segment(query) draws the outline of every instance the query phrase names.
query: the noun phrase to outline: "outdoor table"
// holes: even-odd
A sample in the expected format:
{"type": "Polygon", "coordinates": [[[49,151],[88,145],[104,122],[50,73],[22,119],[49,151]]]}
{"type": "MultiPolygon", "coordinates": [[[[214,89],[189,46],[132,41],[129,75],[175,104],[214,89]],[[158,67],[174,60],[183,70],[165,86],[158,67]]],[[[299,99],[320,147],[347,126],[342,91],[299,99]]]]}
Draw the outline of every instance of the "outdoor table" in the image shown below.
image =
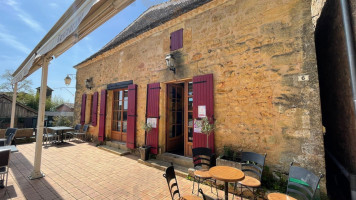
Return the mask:
{"type": "Polygon", "coordinates": [[[180,199],[178,200],[202,200],[202,198],[198,196],[194,195],[187,195],[180,197],[180,199]]]}
{"type": "Polygon", "coordinates": [[[11,153],[16,152],[18,152],[18,150],[15,145],[12,145],[8,146],[2,146],[1,145],[0,150],[6,149],[10,149],[11,151],[11,153]]]}
{"type": "Polygon", "coordinates": [[[271,193],[267,195],[267,198],[270,200],[298,200],[285,194],[279,193],[271,193]]]}
{"type": "Polygon", "coordinates": [[[62,133],[61,134],[61,140],[60,144],[64,143],[63,138],[63,132],[66,131],[75,130],[71,127],[60,126],[56,127],[47,127],[47,128],[56,132],[58,136],[58,132],[62,133]]]}
{"type": "Polygon", "coordinates": [[[209,169],[209,172],[213,178],[217,180],[224,181],[225,183],[224,192],[225,190],[225,200],[229,199],[228,198],[228,183],[231,182],[235,182],[235,183],[244,179],[245,175],[244,174],[241,170],[231,167],[225,166],[216,166],[209,169]]]}

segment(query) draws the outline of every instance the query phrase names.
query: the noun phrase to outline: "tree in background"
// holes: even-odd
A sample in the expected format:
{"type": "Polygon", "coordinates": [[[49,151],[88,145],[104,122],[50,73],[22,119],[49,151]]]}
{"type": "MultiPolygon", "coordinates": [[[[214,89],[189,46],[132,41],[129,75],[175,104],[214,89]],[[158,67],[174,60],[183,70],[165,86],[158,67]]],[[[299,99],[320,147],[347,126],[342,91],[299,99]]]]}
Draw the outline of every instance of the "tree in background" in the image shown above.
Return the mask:
{"type": "Polygon", "coordinates": [[[57,116],[53,118],[53,126],[67,126],[67,127],[72,125],[73,121],[73,117],[59,116],[57,116]]]}
{"type": "MultiPolygon", "coordinates": [[[[0,92],[4,92],[8,94],[10,96],[12,96],[14,86],[15,85],[11,84],[12,76],[12,72],[9,70],[5,70],[5,71],[0,77],[2,82],[0,85],[0,92]]],[[[18,93],[24,92],[25,93],[29,93],[33,92],[32,87],[33,84],[31,80],[27,79],[24,80],[18,83],[17,90],[18,93]]]]}
{"type": "MultiPolygon", "coordinates": [[[[22,103],[29,107],[34,108],[32,109],[38,110],[39,102],[39,94],[31,94],[19,93],[18,98],[18,102],[22,103]]],[[[55,111],[55,108],[60,105],[64,103],[64,102],[63,98],[56,96],[55,97],[46,99],[45,111],[55,111]]]]}

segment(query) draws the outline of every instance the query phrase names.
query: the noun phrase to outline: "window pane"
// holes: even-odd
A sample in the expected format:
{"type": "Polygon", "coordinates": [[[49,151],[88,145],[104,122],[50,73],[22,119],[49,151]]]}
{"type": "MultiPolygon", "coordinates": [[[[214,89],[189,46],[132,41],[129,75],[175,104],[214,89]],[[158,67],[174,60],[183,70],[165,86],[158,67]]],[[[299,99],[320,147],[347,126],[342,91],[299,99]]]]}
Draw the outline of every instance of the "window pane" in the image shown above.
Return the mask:
{"type": "MultiPolygon", "coordinates": [[[[124,110],[126,111],[128,108],[128,101],[124,101],[124,110]]],[[[126,97],[125,96],[125,98],[126,98],[126,97]]]]}
{"type": "Polygon", "coordinates": [[[177,105],[177,111],[182,111],[184,107],[183,106],[183,100],[181,99],[177,99],[176,103],[177,105]]]}
{"type": "Polygon", "coordinates": [[[193,128],[188,128],[188,141],[191,142],[193,141],[193,128]]]}
{"type": "Polygon", "coordinates": [[[127,111],[123,112],[123,121],[127,121],[127,112],[125,112],[127,111]]]}
{"type": "Polygon", "coordinates": [[[183,130],[182,125],[177,125],[176,128],[176,136],[179,136],[183,134],[183,130]]]}
{"type": "Polygon", "coordinates": [[[179,99],[183,97],[183,88],[182,87],[178,87],[177,90],[177,94],[176,98],[180,98],[179,99]]]}
{"type": "Polygon", "coordinates": [[[121,132],[121,121],[117,121],[117,131],[121,132]]]}
{"type": "Polygon", "coordinates": [[[176,112],[171,112],[171,115],[170,120],[171,118],[170,122],[173,124],[177,123],[176,122],[176,112]]]}
{"type": "Polygon", "coordinates": [[[118,103],[119,105],[118,109],[121,110],[122,110],[122,102],[121,99],[118,103]]]}
{"type": "Polygon", "coordinates": [[[127,131],[127,121],[123,121],[123,131],[121,131],[126,133],[127,131]]]}
{"type": "Polygon", "coordinates": [[[188,84],[188,95],[193,95],[193,84],[194,83],[190,82],[188,84]]]}
{"type": "Polygon", "coordinates": [[[128,90],[125,90],[124,93],[124,100],[127,101],[128,99],[128,90]]]}
{"type": "Polygon", "coordinates": [[[188,98],[188,110],[191,111],[193,110],[193,98],[188,98]]]}
{"type": "Polygon", "coordinates": [[[119,110],[117,113],[118,118],[117,116],[117,120],[121,121],[121,112],[119,110]]]}
{"type": "Polygon", "coordinates": [[[122,100],[123,96],[123,91],[119,91],[119,100],[122,100]]]}
{"type": "Polygon", "coordinates": [[[173,124],[171,127],[170,125],[169,136],[171,138],[175,137],[175,127],[173,124]]]}
{"type": "Polygon", "coordinates": [[[188,125],[189,127],[193,127],[193,113],[192,112],[188,112],[188,125]]]}
{"type": "Polygon", "coordinates": [[[181,112],[177,112],[177,116],[176,123],[178,124],[182,124],[183,120],[183,113],[180,111],[181,112]]]}
{"type": "Polygon", "coordinates": [[[176,103],[174,99],[172,101],[171,99],[171,104],[170,105],[171,111],[175,111],[176,109],[175,110],[176,103]]]}

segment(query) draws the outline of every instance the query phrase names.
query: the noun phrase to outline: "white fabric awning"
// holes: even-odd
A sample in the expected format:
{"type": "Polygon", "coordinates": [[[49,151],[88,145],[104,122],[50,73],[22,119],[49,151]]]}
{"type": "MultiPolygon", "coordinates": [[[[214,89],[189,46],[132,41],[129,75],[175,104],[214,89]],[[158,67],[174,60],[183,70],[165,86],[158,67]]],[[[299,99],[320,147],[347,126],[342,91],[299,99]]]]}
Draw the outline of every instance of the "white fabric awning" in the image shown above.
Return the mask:
{"type": "MultiPolygon", "coordinates": [[[[38,51],[34,53],[18,73],[14,76],[12,80],[12,84],[16,83],[23,80],[26,77],[30,75],[29,72],[31,68],[32,68],[34,64],[35,58],[39,58],[54,49],[58,45],[65,41],[68,37],[77,31],[79,25],[88,13],[93,5],[100,0],[86,0],[75,12],[52,36],[49,40],[48,40],[40,47],[38,51]]],[[[76,40],[71,44],[73,45],[78,41],[76,40]]]]}

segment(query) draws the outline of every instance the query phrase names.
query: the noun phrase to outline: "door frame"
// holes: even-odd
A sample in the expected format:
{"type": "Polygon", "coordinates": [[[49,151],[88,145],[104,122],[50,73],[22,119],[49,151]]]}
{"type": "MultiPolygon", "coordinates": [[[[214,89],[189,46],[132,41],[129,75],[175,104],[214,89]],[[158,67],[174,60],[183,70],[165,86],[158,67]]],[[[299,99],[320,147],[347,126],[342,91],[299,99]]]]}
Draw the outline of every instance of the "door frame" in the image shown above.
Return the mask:
{"type": "Polygon", "coordinates": [[[193,145],[193,142],[188,142],[188,86],[189,82],[192,82],[192,78],[187,78],[189,79],[186,79],[175,81],[166,82],[166,90],[165,99],[166,97],[165,106],[165,113],[166,119],[165,126],[166,124],[165,131],[165,135],[166,151],[167,153],[168,141],[169,137],[168,132],[168,115],[169,117],[168,102],[169,99],[168,94],[168,85],[175,84],[179,84],[184,83],[183,95],[184,105],[184,117],[183,136],[184,156],[189,157],[193,156],[189,152],[193,145]]]}
{"type": "MultiPolygon", "coordinates": [[[[111,125],[112,123],[111,132],[111,139],[117,141],[121,142],[125,142],[126,144],[127,136],[127,131],[126,133],[121,131],[121,132],[113,130],[114,123],[114,117],[115,109],[114,111],[115,96],[115,92],[122,91],[124,92],[126,89],[128,92],[128,88],[121,88],[113,90],[112,103],[112,114],[111,125]],[[117,133],[118,137],[114,137],[117,133]]],[[[124,110],[121,110],[121,130],[123,130],[123,123],[122,118],[123,120],[123,114],[124,110]]],[[[122,109],[124,109],[124,94],[122,99],[123,105],[122,109]]],[[[126,112],[128,112],[127,110],[126,112]]]]}

